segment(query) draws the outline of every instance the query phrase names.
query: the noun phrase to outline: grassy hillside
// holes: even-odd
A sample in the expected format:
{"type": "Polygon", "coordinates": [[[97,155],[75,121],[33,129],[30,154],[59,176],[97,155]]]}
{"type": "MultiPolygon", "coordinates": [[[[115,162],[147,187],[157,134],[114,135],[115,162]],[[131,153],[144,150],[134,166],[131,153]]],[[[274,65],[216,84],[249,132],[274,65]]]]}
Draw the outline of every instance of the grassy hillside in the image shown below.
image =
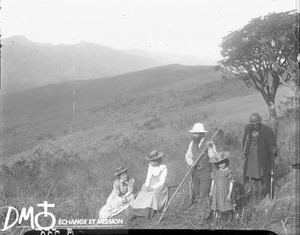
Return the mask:
{"type": "Polygon", "coordinates": [[[225,81],[221,79],[222,74],[214,71],[213,67],[169,65],[104,79],[70,82],[49,85],[13,94],[5,95],[1,97],[2,106],[1,111],[1,136],[2,156],[9,156],[27,150],[48,139],[52,139],[69,134],[73,116],[73,84],[75,88],[74,102],[75,107],[72,133],[92,129],[100,126],[104,127],[118,123],[133,123],[140,125],[158,115],[163,120],[183,114],[188,110],[201,104],[210,103],[223,100],[225,95],[229,98],[253,93],[253,90],[247,88],[240,82],[236,80],[225,81]]]}
{"type": "MultiPolygon", "coordinates": [[[[1,138],[2,152],[0,178],[1,187],[1,206],[12,205],[17,208],[32,206],[45,200],[55,204],[55,216],[62,218],[97,218],[99,209],[103,206],[112,188],[113,174],[119,165],[129,166],[129,173],[136,179],[136,190],[139,190],[146,177],[147,163],[143,157],[155,148],[167,153],[163,161],[169,167],[167,181],[169,185],[177,185],[188,170],[183,159],[190,139],[188,131],[195,122],[202,121],[211,136],[224,119],[226,122],[215,140],[219,151],[226,146],[232,154],[230,163],[240,182],[242,173],[241,148],[241,140],[243,129],[251,112],[258,111],[264,115],[264,122],[267,115],[267,108],[260,94],[244,85],[241,81],[233,79],[227,80],[221,79],[222,75],[210,67],[190,67],[171,65],[124,75],[102,80],[76,81],[75,104],[75,116],[72,133],[70,129],[72,118],[72,83],[64,83],[57,85],[51,85],[2,97],[2,106],[1,115],[2,119],[1,138]]],[[[278,142],[281,151],[280,162],[276,169],[276,177],[279,178],[289,170],[289,166],[296,160],[294,156],[288,157],[295,147],[295,128],[292,116],[284,116],[280,122],[278,142]]],[[[193,228],[170,210],[165,221],[159,228],[193,228]]],[[[187,182],[174,200],[173,208],[180,208],[185,202],[187,195],[187,182]]],[[[240,229],[267,229],[262,225],[258,226],[255,220],[248,219],[235,226],[240,229]]],[[[154,223],[140,221],[134,228],[158,228],[154,223]]],[[[277,102],[290,92],[286,89],[280,88],[277,102]]],[[[288,221],[291,225],[294,221],[292,215],[288,221]]],[[[256,214],[249,212],[249,217],[256,214]]]]}

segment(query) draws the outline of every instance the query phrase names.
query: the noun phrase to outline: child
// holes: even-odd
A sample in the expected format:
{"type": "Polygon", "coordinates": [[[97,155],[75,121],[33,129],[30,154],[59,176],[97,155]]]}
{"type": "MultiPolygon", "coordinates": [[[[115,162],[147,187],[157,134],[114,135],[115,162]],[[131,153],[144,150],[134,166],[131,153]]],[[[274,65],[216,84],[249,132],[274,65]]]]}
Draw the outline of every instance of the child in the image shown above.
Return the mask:
{"type": "Polygon", "coordinates": [[[214,212],[214,218],[219,217],[219,213],[224,214],[231,215],[233,211],[234,207],[231,198],[234,180],[232,172],[228,167],[229,163],[229,159],[230,153],[226,151],[222,151],[224,152],[215,153],[210,160],[211,163],[214,163],[215,167],[212,172],[211,175],[212,180],[210,193],[209,196],[212,196],[212,203],[211,208],[214,212]]]}

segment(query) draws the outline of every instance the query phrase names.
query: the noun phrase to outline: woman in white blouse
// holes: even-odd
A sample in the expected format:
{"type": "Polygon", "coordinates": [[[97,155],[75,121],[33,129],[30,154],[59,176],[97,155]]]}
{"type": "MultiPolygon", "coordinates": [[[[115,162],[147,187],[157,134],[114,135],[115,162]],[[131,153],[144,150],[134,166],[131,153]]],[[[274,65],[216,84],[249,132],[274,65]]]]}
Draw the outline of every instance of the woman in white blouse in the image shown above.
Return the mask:
{"type": "Polygon", "coordinates": [[[146,160],[150,161],[149,165],[148,170],[146,181],[143,185],[141,190],[138,194],[136,198],[129,203],[129,220],[133,220],[137,216],[139,216],[151,218],[156,212],[161,210],[167,202],[168,198],[168,188],[166,183],[167,169],[166,165],[161,164],[161,158],[165,155],[162,153],[154,149],[146,158],[146,160]]]}

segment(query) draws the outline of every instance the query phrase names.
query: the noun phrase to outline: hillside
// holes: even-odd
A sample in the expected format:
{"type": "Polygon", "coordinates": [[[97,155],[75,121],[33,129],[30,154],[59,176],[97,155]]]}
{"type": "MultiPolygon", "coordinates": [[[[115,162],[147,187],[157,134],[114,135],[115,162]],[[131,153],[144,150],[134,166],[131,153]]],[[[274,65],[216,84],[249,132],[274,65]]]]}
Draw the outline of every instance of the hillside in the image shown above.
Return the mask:
{"type": "Polygon", "coordinates": [[[2,59],[2,69],[1,73],[2,79],[2,93],[9,93],[44,85],[52,83],[57,83],[74,79],[92,79],[112,76],[115,75],[144,69],[159,66],[161,64],[145,57],[127,54],[121,51],[93,43],[83,42],[73,45],[55,45],[33,42],[22,36],[15,36],[10,38],[6,38],[2,40],[3,49],[1,47],[2,59]],[[73,74],[73,57],[74,59],[74,77],[73,74]]]}
{"type": "MultiPolygon", "coordinates": [[[[240,119],[247,118],[251,111],[260,111],[267,114],[266,106],[261,96],[254,89],[249,89],[241,82],[235,79],[229,80],[221,79],[222,73],[216,72],[212,66],[194,66],[168,65],[103,79],[83,80],[53,84],[7,95],[1,97],[2,106],[0,116],[2,121],[1,126],[1,155],[7,157],[31,149],[35,146],[48,140],[55,140],[61,137],[67,136],[71,133],[87,144],[94,142],[88,136],[97,136],[97,141],[104,137],[112,131],[121,129],[129,126],[146,131],[152,129],[157,130],[156,125],[170,126],[182,119],[188,118],[191,122],[201,119],[209,121],[227,118],[240,119]],[[75,87],[74,106],[73,110],[73,85],[75,87]]],[[[289,91],[284,89],[277,97],[281,97],[289,91]]],[[[105,141],[101,141],[100,145],[105,145],[105,141]]],[[[170,132],[164,130],[165,135],[170,132]]],[[[76,143],[76,137],[72,137],[76,143]]]]}
{"type": "Polygon", "coordinates": [[[114,120],[113,116],[123,112],[118,108],[125,108],[130,109],[132,105],[143,115],[145,104],[149,105],[162,94],[165,96],[176,96],[176,90],[186,92],[185,89],[196,84],[200,84],[220,80],[221,74],[215,72],[213,67],[169,65],[121,75],[109,78],[89,80],[81,80],[48,85],[12,94],[5,95],[1,97],[2,106],[1,111],[1,120],[3,120],[1,130],[3,134],[1,140],[2,145],[5,155],[16,153],[22,150],[27,149],[44,140],[68,133],[73,112],[73,84],[75,88],[75,113],[74,132],[92,128],[99,125],[105,125],[106,121],[114,120]],[[128,104],[127,107],[122,107],[122,103],[128,104]]]}
{"type": "Polygon", "coordinates": [[[13,36],[15,37],[5,38],[1,41],[3,46],[1,49],[2,57],[2,69],[1,74],[2,78],[1,89],[1,93],[11,93],[49,84],[73,80],[81,80],[94,79],[108,77],[163,65],[174,64],[194,65],[205,64],[203,59],[188,55],[180,55],[163,53],[140,50],[117,50],[104,46],[88,42],[82,42],[72,45],[54,45],[34,42],[29,40],[23,36],[13,36]],[[74,75],[73,72],[73,57],[74,59],[74,75]]]}
{"type": "MultiPolygon", "coordinates": [[[[1,195],[6,200],[0,200],[0,206],[13,205],[19,209],[36,204],[43,200],[57,205],[51,210],[57,218],[73,219],[80,218],[98,218],[99,209],[104,205],[108,196],[111,192],[115,169],[121,165],[129,167],[129,174],[135,178],[137,192],[145,180],[148,163],[145,159],[145,155],[155,148],[166,154],[162,162],[168,166],[167,184],[174,186],[180,183],[187,171],[184,161],[184,156],[191,136],[187,133],[195,122],[203,122],[209,138],[224,120],[227,120],[214,140],[219,151],[225,147],[231,152],[230,164],[237,176],[237,181],[241,183],[243,162],[241,158],[241,142],[243,130],[250,114],[257,111],[262,114],[265,122],[268,116],[267,106],[259,93],[253,89],[247,88],[241,81],[234,79],[223,80],[221,73],[208,66],[183,66],[174,64],[103,79],[81,80],[49,85],[11,94],[1,96],[1,134],[0,183],[1,195]]],[[[186,209],[189,183],[185,182],[172,203],[161,224],[157,226],[160,213],[150,221],[146,219],[137,219],[132,225],[125,224],[125,228],[135,228],[186,229],[204,228],[196,213],[197,208],[186,209]]],[[[295,158],[292,154],[295,149],[295,132],[293,115],[288,112],[279,121],[278,142],[280,151],[279,160],[275,168],[276,180],[289,173],[291,164],[295,163],[295,158]]],[[[260,214],[250,205],[243,210],[243,217],[236,220],[234,225],[227,223],[207,228],[240,229],[273,229],[283,218],[292,231],[296,221],[292,209],[275,221],[260,214]]],[[[277,104],[292,92],[285,87],[280,87],[277,94],[277,104]]],[[[4,215],[0,213],[0,221],[4,221],[4,215]]],[[[126,214],[121,215],[126,220],[126,214]]]]}
{"type": "Polygon", "coordinates": [[[214,60],[210,58],[200,58],[195,56],[189,55],[179,55],[172,53],[164,53],[154,52],[136,49],[131,49],[133,50],[124,50],[123,52],[133,55],[135,55],[149,58],[159,63],[164,64],[172,64],[177,63],[185,65],[211,65],[216,64],[214,60]]]}

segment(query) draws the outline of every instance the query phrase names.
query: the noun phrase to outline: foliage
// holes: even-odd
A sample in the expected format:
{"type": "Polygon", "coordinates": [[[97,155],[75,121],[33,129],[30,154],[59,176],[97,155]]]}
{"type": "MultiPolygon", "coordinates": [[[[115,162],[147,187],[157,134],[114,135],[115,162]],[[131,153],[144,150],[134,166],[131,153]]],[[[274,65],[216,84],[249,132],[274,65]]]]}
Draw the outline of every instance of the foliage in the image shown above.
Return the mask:
{"type": "Polygon", "coordinates": [[[296,90],[300,90],[297,86],[299,85],[299,69],[300,55],[298,50],[300,45],[299,36],[300,29],[299,22],[300,13],[295,13],[290,16],[294,16],[294,23],[291,17],[282,17],[278,15],[273,16],[278,18],[273,20],[278,21],[278,25],[288,28],[289,29],[283,29],[276,35],[276,42],[273,38],[270,43],[270,38],[262,38],[261,41],[262,47],[263,57],[268,58],[275,67],[279,70],[284,71],[284,76],[279,76],[281,83],[290,88],[296,93],[296,90]],[[282,53],[285,56],[281,56],[282,53]],[[278,52],[280,53],[278,56],[278,52]]]}
{"type": "MultiPolygon", "coordinates": [[[[220,124],[213,121],[211,114],[203,108],[202,104],[211,102],[210,92],[216,91],[214,99],[220,100],[226,97],[240,97],[242,92],[249,92],[247,88],[241,89],[239,80],[231,80],[208,84],[202,87],[177,91],[161,97],[161,102],[155,102],[154,97],[144,96],[142,100],[129,98],[114,106],[108,105],[103,112],[117,111],[116,116],[128,109],[135,110],[141,109],[141,104],[147,110],[148,116],[141,119],[136,115],[130,116],[132,122],[127,125],[126,120],[122,123],[114,122],[107,128],[99,128],[97,132],[88,131],[80,133],[74,133],[70,150],[66,146],[70,143],[68,138],[45,142],[34,149],[32,154],[24,153],[23,158],[10,165],[3,166],[0,170],[0,206],[11,205],[19,209],[37,204],[45,200],[56,205],[54,213],[59,218],[97,218],[99,209],[103,206],[112,189],[113,175],[117,166],[124,165],[129,167],[129,174],[135,178],[137,192],[141,187],[146,177],[147,165],[144,156],[153,149],[158,149],[167,154],[163,161],[168,167],[168,174],[167,181],[170,186],[178,185],[188,170],[184,160],[184,156],[191,137],[187,131],[198,121],[203,122],[210,133],[214,133],[220,124]],[[171,105],[175,105],[176,113],[158,112],[152,110],[147,104],[152,103],[166,110],[170,104],[170,97],[176,99],[171,105]],[[200,105],[196,102],[182,112],[177,112],[186,100],[199,100],[199,93],[207,98],[200,105]],[[165,114],[159,116],[155,113],[165,114]]],[[[282,104],[282,116],[279,120],[278,142],[280,149],[279,159],[275,170],[277,179],[286,174],[294,162],[295,156],[291,154],[295,148],[295,127],[293,117],[292,99],[282,104]]],[[[218,151],[227,149],[231,152],[230,165],[237,176],[237,185],[241,185],[243,162],[241,155],[241,142],[242,134],[245,122],[227,120],[215,139],[218,151]]],[[[188,201],[189,179],[183,185],[174,199],[164,221],[159,228],[195,228],[191,223],[200,228],[198,215],[192,211],[184,211],[188,201]],[[185,221],[179,214],[183,214],[185,221]]],[[[242,213],[243,218],[239,218],[231,223],[224,221],[216,227],[207,228],[240,229],[269,229],[270,221],[257,213],[252,207],[248,205],[242,213]]],[[[157,228],[155,218],[151,221],[146,220],[135,227],[148,228],[157,228]]],[[[102,106],[91,106],[95,109],[90,109],[89,115],[101,113],[102,106]]],[[[238,199],[243,189],[238,187],[235,191],[238,199]]],[[[0,221],[4,221],[2,216],[0,213],[0,221]]],[[[173,186],[170,195],[175,191],[173,186]]]]}
{"type": "MultiPolygon", "coordinates": [[[[90,159],[82,159],[77,153],[69,152],[59,148],[50,152],[37,148],[32,158],[22,159],[9,166],[2,166],[0,171],[1,197],[2,205],[11,205],[19,209],[24,206],[35,205],[43,200],[47,200],[56,205],[54,213],[58,218],[97,218],[99,209],[103,206],[107,197],[111,191],[114,171],[117,166],[126,165],[130,167],[130,173],[136,180],[137,191],[144,181],[147,164],[143,156],[153,148],[159,149],[167,154],[163,164],[167,164],[169,173],[167,180],[170,186],[178,185],[187,171],[184,161],[184,155],[189,141],[185,131],[190,128],[195,120],[187,115],[177,121],[172,128],[176,129],[177,135],[172,138],[167,139],[160,135],[147,133],[143,130],[138,129],[126,135],[122,135],[117,140],[112,134],[109,139],[116,143],[107,153],[90,159]]],[[[242,180],[241,140],[244,124],[239,122],[227,121],[215,138],[218,152],[224,149],[231,151],[230,166],[237,175],[237,184],[241,186],[242,180]]],[[[197,214],[192,211],[186,211],[182,206],[186,206],[188,190],[188,182],[186,182],[172,203],[170,210],[161,226],[181,228],[190,228],[191,223],[201,228],[197,214]],[[186,220],[184,222],[178,212],[185,216],[186,220]],[[179,210],[176,213],[173,209],[179,210]]],[[[294,156],[289,156],[294,147],[293,120],[292,116],[283,116],[279,121],[279,142],[281,153],[276,170],[280,176],[287,173],[289,165],[293,162],[294,156]]],[[[223,221],[219,223],[217,228],[226,229],[269,229],[270,221],[266,218],[260,216],[252,207],[248,206],[241,212],[242,218],[235,219],[232,223],[223,221]]],[[[154,226],[155,221],[147,221],[136,226],[144,227],[154,226]]],[[[219,126],[215,123],[210,123],[212,132],[219,126]]],[[[238,195],[242,188],[236,190],[238,195]]]]}
{"type": "Polygon", "coordinates": [[[164,124],[158,116],[154,116],[149,120],[145,121],[140,127],[137,128],[147,130],[152,130],[158,128],[163,128],[165,124],[164,124]]]}
{"type": "Polygon", "coordinates": [[[269,108],[270,115],[271,119],[276,117],[275,102],[275,98],[278,86],[282,83],[280,77],[285,77],[285,81],[289,79],[291,75],[274,65],[271,61],[275,61],[283,68],[288,67],[291,61],[296,61],[296,43],[295,27],[299,27],[295,19],[297,13],[293,11],[279,13],[272,13],[263,17],[259,17],[252,20],[245,26],[241,29],[235,31],[224,37],[221,45],[222,49],[221,55],[225,58],[219,62],[224,71],[232,73],[242,79],[248,87],[253,87],[259,91],[262,95],[269,108]],[[266,55],[265,45],[272,48],[272,57],[266,55]]]}

